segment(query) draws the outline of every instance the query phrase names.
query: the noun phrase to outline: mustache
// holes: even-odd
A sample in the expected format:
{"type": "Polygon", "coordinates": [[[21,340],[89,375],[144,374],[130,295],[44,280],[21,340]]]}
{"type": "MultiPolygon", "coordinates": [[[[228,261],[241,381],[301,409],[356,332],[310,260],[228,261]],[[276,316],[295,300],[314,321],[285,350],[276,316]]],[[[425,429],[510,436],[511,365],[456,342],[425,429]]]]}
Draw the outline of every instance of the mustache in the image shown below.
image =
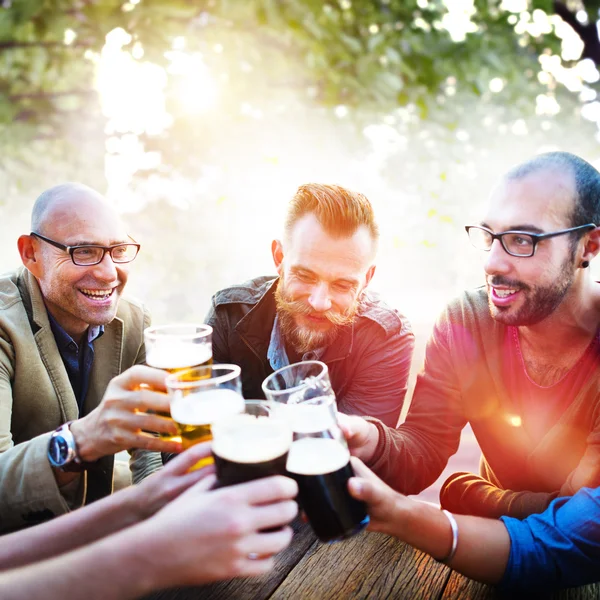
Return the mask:
{"type": "Polygon", "coordinates": [[[339,326],[345,326],[349,325],[353,322],[356,310],[349,314],[341,314],[330,310],[321,313],[317,313],[308,306],[303,301],[294,301],[288,300],[282,295],[280,290],[276,289],[275,295],[277,310],[297,315],[308,316],[317,316],[320,318],[325,318],[334,325],[339,326]]]}
{"type": "Polygon", "coordinates": [[[495,275],[487,279],[487,284],[494,286],[505,286],[515,290],[529,290],[531,287],[517,280],[510,279],[506,277],[499,275],[495,275]]]}

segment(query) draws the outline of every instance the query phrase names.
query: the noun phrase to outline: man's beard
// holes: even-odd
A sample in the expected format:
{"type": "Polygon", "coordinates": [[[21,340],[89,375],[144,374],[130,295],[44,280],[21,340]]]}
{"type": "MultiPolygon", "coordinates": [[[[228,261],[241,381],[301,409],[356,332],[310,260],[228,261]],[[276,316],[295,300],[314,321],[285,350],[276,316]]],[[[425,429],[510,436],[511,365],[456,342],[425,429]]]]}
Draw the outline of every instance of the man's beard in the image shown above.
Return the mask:
{"type": "Polygon", "coordinates": [[[506,325],[519,326],[529,326],[537,324],[553,313],[563,301],[573,282],[574,277],[572,272],[574,256],[570,256],[563,263],[560,270],[561,276],[548,286],[529,286],[519,281],[509,279],[499,275],[491,277],[488,281],[488,285],[502,285],[517,290],[526,292],[525,302],[519,310],[511,312],[510,308],[504,309],[495,306],[492,301],[490,291],[488,286],[488,301],[491,314],[494,319],[506,325]]]}
{"type": "Polygon", "coordinates": [[[274,294],[281,333],[285,341],[289,343],[296,352],[301,355],[313,350],[330,345],[337,338],[342,327],[351,325],[356,315],[360,305],[360,300],[355,300],[352,306],[343,314],[331,310],[317,314],[306,302],[292,300],[286,293],[283,278],[280,278],[274,294]],[[298,315],[311,316],[317,315],[321,318],[325,318],[333,325],[325,331],[312,330],[307,326],[299,326],[296,322],[294,317],[298,315]]]}

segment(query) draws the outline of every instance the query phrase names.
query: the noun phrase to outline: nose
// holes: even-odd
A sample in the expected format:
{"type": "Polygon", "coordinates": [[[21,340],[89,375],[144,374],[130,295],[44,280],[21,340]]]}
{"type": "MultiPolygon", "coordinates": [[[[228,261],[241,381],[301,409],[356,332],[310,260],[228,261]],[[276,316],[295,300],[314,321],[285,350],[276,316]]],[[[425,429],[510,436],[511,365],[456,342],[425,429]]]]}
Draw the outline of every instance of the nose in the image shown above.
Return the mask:
{"type": "Polygon", "coordinates": [[[507,273],[511,268],[511,257],[504,249],[501,244],[500,240],[496,239],[493,242],[484,262],[484,269],[487,275],[502,274],[507,273]]]}
{"type": "Polygon", "coordinates": [[[329,295],[329,289],[326,283],[322,282],[314,286],[308,299],[310,306],[317,312],[326,312],[331,308],[332,304],[329,295]]]}
{"type": "Polygon", "coordinates": [[[95,278],[102,281],[113,282],[118,278],[118,274],[116,266],[111,257],[109,252],[106,252],[101,262],[92,266],[95,278]]]}

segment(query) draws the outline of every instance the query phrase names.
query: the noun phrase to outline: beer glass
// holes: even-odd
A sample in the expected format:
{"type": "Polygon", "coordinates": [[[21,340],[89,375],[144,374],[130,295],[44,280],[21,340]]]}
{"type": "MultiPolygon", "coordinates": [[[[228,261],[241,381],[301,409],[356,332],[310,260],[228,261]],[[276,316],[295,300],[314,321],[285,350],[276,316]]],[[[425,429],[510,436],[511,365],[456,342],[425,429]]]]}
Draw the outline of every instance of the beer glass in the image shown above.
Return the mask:
{"type": "Polygon", "coordinates": [[[279,414],[289,422],[294,434],[287,461],[287,473],[298,482],[299,490],[299,503],[306,514],[316,535],[321,541],[330,543],[342,540],[362,531],[369,523],[366,504],[353,498],[348,491],[347,482],[354,474],[350,461],[350,454],[343,434],[338,424],[335,398],[329,379],[327,365],[318,361],[307,361],[285,367],[274,373],[263,382],[263,390],[266,396],[275,403],[274,414],[279,414]]]}
{"type": "MultiPolygon", "coordinates": [[[[170,397],[171,415],[181,435],[183,450],[195,444],[212,439],[211,427],[214,422],[237,413],[244,412],[244,402],[241,389],[240,366],[227,364],[218,364],[185,370],[167,376],[166,384],[170,397]]],[[[213,463],[211,458],[202,460],[197,466],[213,463]]]]}
{"type": "MultiPolygon", "coordinates": [[[[209,325],[189,324],[171,324],[173,325],[155,326],[144,329],[144,338],[146,354],[146,365],[164,370],[171,374],[195,367],[208,366],[212,364],[212,329],[209,325]]],[[[159,436],[167,440],[179,441],[179,437],[173,437],[168,434],[159,433],[159,436]]],[[[170,414],[160,413],[162,417],[170,418],[170,414]]],[[[209,376],[208,369],[205,376],[209,376]]]]}
{"type": "Polygon", "coordinates": [[[290,446],[292,442],[292,430],[286,420],[274,414],[268,402],[261,400],[245,400],[243,412],[219,419],[212,424],[212,452],[217,473],[218,487],[232,485],[274,475],[286,475],[286,465],[290,446]]]}

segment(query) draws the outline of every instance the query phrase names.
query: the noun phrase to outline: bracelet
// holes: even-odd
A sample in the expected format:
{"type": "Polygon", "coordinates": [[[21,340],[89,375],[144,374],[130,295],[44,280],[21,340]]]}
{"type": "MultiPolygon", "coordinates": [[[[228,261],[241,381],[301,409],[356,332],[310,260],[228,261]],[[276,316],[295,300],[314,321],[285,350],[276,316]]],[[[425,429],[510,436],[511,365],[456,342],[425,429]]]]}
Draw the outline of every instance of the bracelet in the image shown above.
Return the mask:
{"type": "Polygon", "coordinates": [[[453,515],[448,511],[442,508],[442,512],[443,512],[447,518],[451,527],[452,533],[452,543],[450,551],[447,556],[436,560],[441,563],[448,565],[452,560],[456,554],[458,543],[458,525],[453,515]]]}

